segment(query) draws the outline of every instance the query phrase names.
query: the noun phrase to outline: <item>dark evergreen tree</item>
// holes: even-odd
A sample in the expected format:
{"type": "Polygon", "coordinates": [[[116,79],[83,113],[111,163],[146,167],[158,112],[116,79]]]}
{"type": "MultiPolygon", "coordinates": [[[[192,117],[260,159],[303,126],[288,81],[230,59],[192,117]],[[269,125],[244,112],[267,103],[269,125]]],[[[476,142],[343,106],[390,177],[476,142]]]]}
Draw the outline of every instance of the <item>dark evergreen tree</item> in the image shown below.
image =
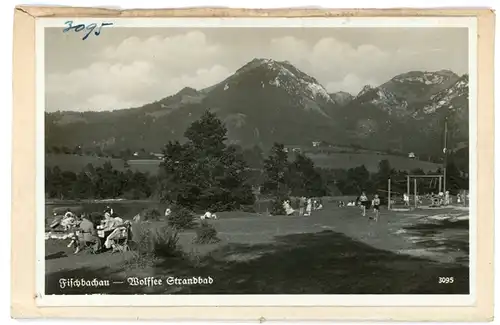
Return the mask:
{"type": "Polygon", "coordinates": [[[185,132],[185,136],[188,140],[183,146],[178,142],[170,142],[165,148],[164,152],[165,158],[161,165],[160,196],[163,201],[172,202],[191,209],[229,210],[238,208],[242,205],[253,204],[254,198],[250,186],[246,183],[245,174],[247,167],[242,157],[235,148],[225,144],[227,130],[224,125],[213,113],[206,111],[199,120],[195,121],[185,132]]]}
{"type": "Polygon", "coordinates": [[[265,180],[262,186],[262,193],[271,194],[278,196],[287,196],[289,191],[288,184],[289,177],[288,176],[289,167],[288,156],[283,144],[274,143],[269,156],[264,161],[265,180]]]}
{"type": "Polygon", "coordinates": [[[291,194],[294,196],[325,196],[327,193],[327,189],[321,175],[315,167],[313,161],[303,154],[297,154],[294,161],[289,165],[289,186],[291,189],[291,194]]]}

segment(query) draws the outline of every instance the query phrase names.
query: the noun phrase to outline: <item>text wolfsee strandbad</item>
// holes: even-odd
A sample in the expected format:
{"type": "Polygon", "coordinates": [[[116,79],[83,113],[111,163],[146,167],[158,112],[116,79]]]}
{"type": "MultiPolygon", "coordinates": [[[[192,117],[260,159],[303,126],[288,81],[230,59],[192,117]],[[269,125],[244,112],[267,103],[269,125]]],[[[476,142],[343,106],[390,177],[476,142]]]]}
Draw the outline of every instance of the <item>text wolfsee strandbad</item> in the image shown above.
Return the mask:
{"type": "MultiPolygon", "coordinates": [[[[129,277],[126,279],[126,283],[131,286],[149,287],[153,286],[174,285],[211,285],[214,281],[212,277],[186,277],[182,278],[171,276],[165,278],[145,277],[144,278],[134,277],[129,277]]],[[[67,279],[59,279],[59,285],[61,289],[79,287],[107,287],[119,283],[124,283],[114,281],[93,279],[91,280],[80,278],[71,278],[67,279]]]]}
{"type": "Polygon", "coordinates": [[[192,277],[180,278],[171,276],[164,279],[163,278],[145,277],[146,278],[131,277],[127,278],[128,284],[132,286],[151,286],[174,285],[195,285],[202,284],[200,285],[209,284],[213,283],[213,277],[192,277]]]}

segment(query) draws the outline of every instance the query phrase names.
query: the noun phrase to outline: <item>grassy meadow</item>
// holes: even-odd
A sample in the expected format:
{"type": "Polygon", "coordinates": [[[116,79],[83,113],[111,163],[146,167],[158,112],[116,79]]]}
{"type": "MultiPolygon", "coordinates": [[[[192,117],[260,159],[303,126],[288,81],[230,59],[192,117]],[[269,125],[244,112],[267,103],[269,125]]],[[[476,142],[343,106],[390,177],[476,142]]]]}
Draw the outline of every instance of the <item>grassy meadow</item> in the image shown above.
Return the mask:
{"type": "Polygon", "coordinates": [[[63,171],[71,171],[77,173],[81,171],[84,167],[90,163],[95,167],[101,166],[108,161],[112,164],[113,168],[120,171],[124,171],[127,169],[144,173],[156,174],[158,172],[158,168],[161,161],[157,159],[156,160],[152,159],[130,160],[127,162],[130,167],[126,168],[123,159],[109,158],[93,156],[84,156],[69,154],[45,154],[45,166],[53,168],[53,167],[58,166],[63,171]]]}
{"type": "MultiPolygon", "coordinates": [[[[381,160],[387,159],[392,167],[397,170],[411,170],[419,168],[425,172],[435,171],[442,166],[439,164],[392,155],[377,153],[332,153],[328,154],[320,153],[307,153],[306,155],[313,160],[316,166],[321,168],[338,169],[347,169],[363,165],[367,168],[368,172],[378,172],[378,165],[381,160]]],[[[86,165],[90,163],[96,167],[101,166],[108,161],[112,164],[114,169],[122,171],[126,170],[123,159],[115,159],[92,156],[86,156],[59,154],[47,154],[45,163],[47,167],[59,166],[62,171],[66,170],[74,172],[80,172],[86,165]]],[[[156,174],[161,161],[152,159],[144,159],[142,160],[128,160],[129,169],[133,171],[147,172],[151,174],[156,174]]]]}
{"type": "MultiPolygon", "coordinates": [[[[468,211],[452,208],[399,212],[382,210],[380,221],[375,222],[361,215],[361,211],[355,207],[338,208],[334,202],[327,201],[323,210],[315,211],[311,217],[285,216],[270,216],[264,213],[224,212],[218,214],[218,220],[209,221],[217,230],[220,241],[214,244],[195,244],[196,229],[183,230],[178,241],[180,256],[161,259],[154,264],[146,267],[135,267],[129,263],[130,252],[113,254],[106,252],[95,255],[83,252],[75,256],[64,240],[45,240],[46,294],[85,294],[98,293],[125,294],[463,294],[469,293],[469,232],[468,211]],[[172,275],[180,277],[209,276],[215,280],[211,285],[160,286],[137,288],[123,284],[101,289],[81,288],[67,288],[63,290],[58,285],[59,278],[97,278],[123,282],[128,277],[148,277],[165,278],[172,275]],[[454,277],[454,284],[437,284],[440,276],[454,277]]],[[[159,226],[163,221],[156,221],[152,226],[159,226]]],[[[118,204],[115,209],[121,210],[118,204]]]]}

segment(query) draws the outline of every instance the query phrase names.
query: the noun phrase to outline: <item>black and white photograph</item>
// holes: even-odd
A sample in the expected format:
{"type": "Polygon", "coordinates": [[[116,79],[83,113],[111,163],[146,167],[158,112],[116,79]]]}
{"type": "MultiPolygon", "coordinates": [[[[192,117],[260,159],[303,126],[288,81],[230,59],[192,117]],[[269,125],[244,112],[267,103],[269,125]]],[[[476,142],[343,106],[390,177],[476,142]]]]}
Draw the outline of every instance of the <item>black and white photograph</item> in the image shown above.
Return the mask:
{"type": "Polygon", "coordinates": [[[476,151],[476,59],[474,21],[468,18],[374,19],[289,19],[261,18],[252,24],[246,19],[137,19],[56,19],[36,27],[41,38],[37,48],[39,131],[37,152],[39,179],[37,227],[38,279],[42,300],[105,297],[112,304],[125,296],[185,296],[203,305],[211,294],[231,304],[233,295],[256,296],[255,303],[269,303],[282,295],[301,298],[309,295],[342,296],[343,303],[358,303],[368,296],[382,304],[386,298],[403,305],[405,297],[421,297],[420,305],[437,300],[452,304],[475,293],[474,275],[475,215],[474,211],[476,159],[468,154],[476,151]]]}

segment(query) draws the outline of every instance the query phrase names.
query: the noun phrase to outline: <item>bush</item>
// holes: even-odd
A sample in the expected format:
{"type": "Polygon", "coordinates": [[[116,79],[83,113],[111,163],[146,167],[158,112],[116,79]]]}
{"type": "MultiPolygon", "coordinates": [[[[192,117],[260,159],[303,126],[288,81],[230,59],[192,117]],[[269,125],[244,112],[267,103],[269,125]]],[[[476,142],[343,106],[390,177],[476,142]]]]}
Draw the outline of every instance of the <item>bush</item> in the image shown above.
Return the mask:
{"type": "Polygon", "coordinates": [[[135,266],[139,266],[143,267],[148,266],[154,263],[156,259],[161,258],[175,257],[180,255],[180,249],[178,245],[179,238],[177,230],[167,225],[163,225],[159,227],[141,223],[132,224],[132,241],[134,244],[132,248],[135,253],[132,262],[135,266]]]}
{"type": "Polygon", "coordinates": [[[181,230],[193,228],[194,224],[194,216],[192,212],[188,209],[180,206],[176,206],[172,209],[172,213],[167,217],[167,221],[170,226],[175,229],[181,230]]]}
{"type": "Polygon", "coordinates": [[[220,240],[217,236],[217,231],[214,226],[205,221],[204,220],[196,230],[196,234],[195,243],[200,244],[210,244],[219,242],[220,240]]]}
{"type": "Polygon", "coordinates": [[[252,213],[256,213],[256,210],[254,206],[252,205],[242,205],[241,208],[242,211],[245,212],[252,213]]]}
{"type": "Polygon", "coordinates": [[[156,221],[160,220],[161,215],[162,215],[160,211],[156,208],[146,208],[141,214],[142,217],[144,221],[156,221]]]}
{"type": "Polygon", "coordinates": [[[283,206],[284,198],[276,197],[272,199],[270,205],[270,211],[271,215],[286,215],[286,212],[283,206]]]}

